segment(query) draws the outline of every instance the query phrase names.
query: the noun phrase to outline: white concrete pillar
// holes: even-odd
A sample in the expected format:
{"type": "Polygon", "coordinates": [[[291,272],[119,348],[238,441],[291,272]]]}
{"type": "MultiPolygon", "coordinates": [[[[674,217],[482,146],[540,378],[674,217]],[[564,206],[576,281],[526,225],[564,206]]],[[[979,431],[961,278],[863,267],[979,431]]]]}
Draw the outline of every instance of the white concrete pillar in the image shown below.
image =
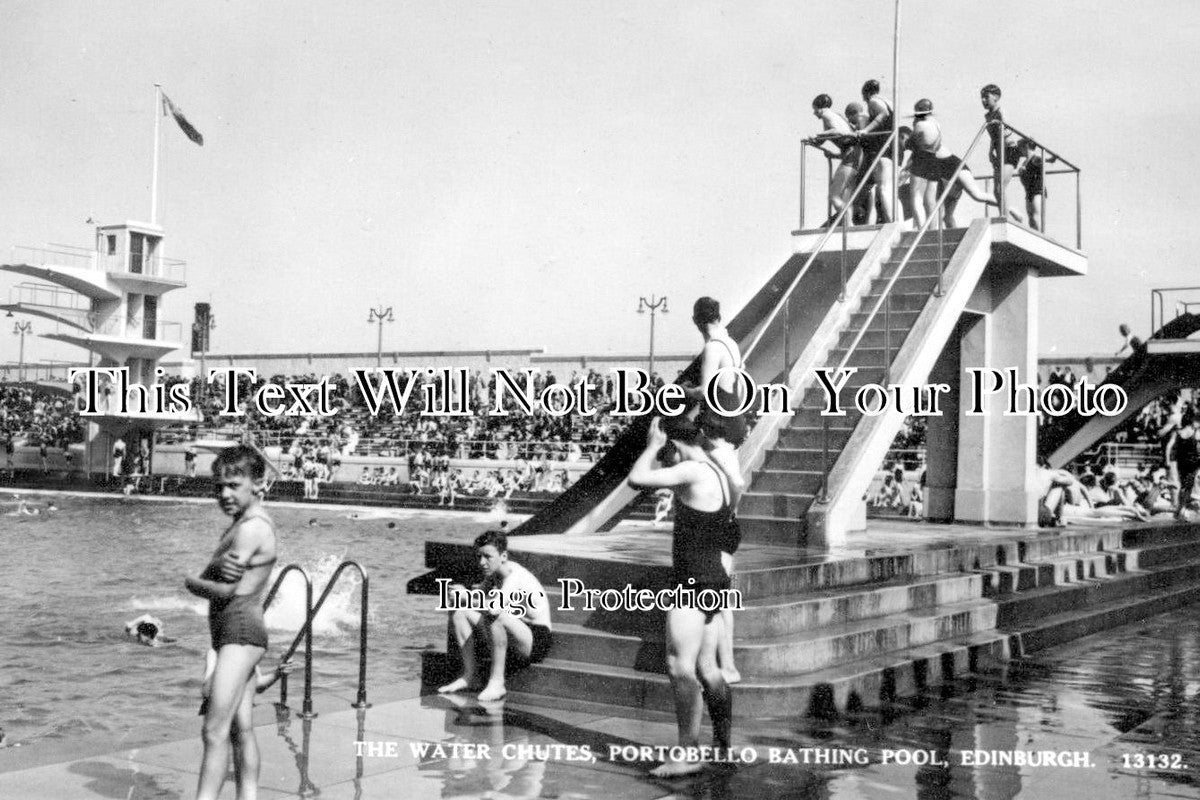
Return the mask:
{"type": "MultiPolygon", "coordinates": [[[[968,414],[974,399],[966,369],[985,368],[1006,371],[1015,367],[1018,381],[1036,386],[1038,283],[1036,269],[1015,266],[1011,269],[993,270],[990,276],[993,304],[990,312],[963,333],[961,362],[964,397],[959,416],[958,482],[955,494],[955,517],[961,521],[1037,525],[1038,490],[1036,464],[1037,418],[1034,414],[1009,413],[1007,391],[981,397],[982,415],[968,414]]],[[[984,379],[984,389],[991,381],[984,379]]]]}

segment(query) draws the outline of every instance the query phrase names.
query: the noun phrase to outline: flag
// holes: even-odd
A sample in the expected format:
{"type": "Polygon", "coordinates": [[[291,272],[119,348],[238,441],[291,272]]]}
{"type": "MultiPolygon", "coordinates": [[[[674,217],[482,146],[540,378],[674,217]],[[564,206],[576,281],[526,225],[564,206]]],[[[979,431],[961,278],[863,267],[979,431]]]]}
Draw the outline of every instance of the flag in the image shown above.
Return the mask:
{"type": "Polygon", "coordinates": [[[163,111],[164,115],[169,113],[175,120],[181,129],[189,139],[199,145],[203,146],[203,136],[185,117],[179,108],[163,93],[164,108],[163,111]]]}

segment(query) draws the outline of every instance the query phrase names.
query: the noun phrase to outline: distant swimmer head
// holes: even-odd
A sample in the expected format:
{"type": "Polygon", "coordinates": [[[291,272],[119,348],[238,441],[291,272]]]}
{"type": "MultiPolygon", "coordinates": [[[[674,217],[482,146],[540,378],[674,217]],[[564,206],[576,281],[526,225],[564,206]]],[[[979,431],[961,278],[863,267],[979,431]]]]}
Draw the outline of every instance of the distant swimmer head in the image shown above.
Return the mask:
{"type": "Polygon", "coordinates": [[[864,99],[869,99],[880,92],[881,88],[878,80],[870,79],[863,84],[862,93],[864,99]]]}
{"type": "Polygon", "coordinates": [[[918,100],[914,106],[914,117],[922,117],[932,113],[934,109],[932,101],[926,98],[918,100]]]}
{"type": "Polygon", "coordinates": [[[865,117],[866,113],[866,106],[861,102],[855,101],[848,104],[845,109],[845,115],[848,120],[853,123],[857,122],[861,117],[865,117]]]}
{"type": "Polygon", "coordinates": [[[700,298],[694,302],[692,320],[697,326],[701,326],[712,323],[719,322],[721,318],[720,305],[718,301],[710,297],[705,296],[700,298]]]}
{"type": "Polygon", "coordinates": [[[831,108],[833,103],[832,98],[827,94],[822,93],[816,96],[812,102],[813,109],[818,112],[825,109],[831,108]]]}
{"type": "Polygon", "coordinates": [[[1001,98],[1001,90],[996,84],[988,84],[980,90],[981,99],[988,96],[993,96],[997,98],[1001,98]]]}
{"type": "Polygon", "coordinates": [[[163,625],[161,620],[148,614],[144,614],[139,617],[126,623],[125,627],[126,635],[137,640],[139,644],[150,646],[157,646],[164,640],[161,636],[163,625]]]}

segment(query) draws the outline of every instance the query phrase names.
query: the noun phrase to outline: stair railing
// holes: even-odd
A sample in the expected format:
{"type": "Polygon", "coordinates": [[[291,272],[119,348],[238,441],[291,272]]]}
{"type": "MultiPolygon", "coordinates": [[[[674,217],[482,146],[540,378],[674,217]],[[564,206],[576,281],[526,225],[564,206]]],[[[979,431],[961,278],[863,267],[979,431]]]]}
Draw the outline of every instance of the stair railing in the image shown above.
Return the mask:
{"type": "MultiPolygon", "coordinates": [[[[281,660],[285,661],[294,653],[303,636],[305,641],[304,695],[301,716],[308,719],[312,714],[312,636],[311,615],[308,610],[312,608],[312,584],[310,576],[299,564],[291,563],[282,569],[268,593],[263,605],[265,610],[271,604],[279,590],[284,579],[290,572],[298,572],[303,578],[305,585],[305,600],[306,618],[303,626],[281,660]]],[[[280,704],[287,706],[288,677],[285,673],[280,679],[280,704]]]]}
{"type": "MultiPolygon", "coordinates": [[[[784,316],[783,372],[785,376],[791,365],[790,351],[791,329],[791,296],[823,250],[835,231],[841,227],[842,251],[841,286],[839,300],[844,300],[847,277],[846,254],[848,247],[848,216],[861,192],[869,183],[869,178],[885,153],[891,153],[891,143],[896,134],[894,129],[889,135],[883,147],[866,170],[860,173],[861,179],[841,210],[833,219],[816,246],[782,295],[780,299],[759,327],[758,332],[742,352],[742,360],[744,364],[763,339],[768,330],[782,312],[784,316]]],[[[805,140],[806,147],[811,140],[805,140]]]]}
{"type": "MultiPolygon", "coordinates": [[[[939,243],[937,277],[935,296],[941,296],[944,264],[941,241],[942,211],[947,199],[955,189],[955,185],[968,160],[987,132],[986,124],[979,129],[970,146],[951,176],[928,217],[917,232],[877,300],[860,327],[839,364],[832,372],[834,378],[845,369],[874,319],[882,307],[884,316],[884,343],[882,384],[887,384],[891,366],[891,301],[893,289],[936,217],[939,228],[939,243]]],[[[828,502],[829,475],[831,471],[829,437],[829,416],[822,414],[822,480],[818,498],[820,502],[828,502]]],[[[921,198],[914,198],[914,202],[919,202],[921,198]]]]}
{"type": "MultiPolygon", "coordinates": [[[[356,700],[350,707],[363,709],[368,708],[366,689],[366,670],[368,635],[369,579],[365,569],[356,561],[348,560],[342,562],[335,570],[316,602],[312,603],[312,587],[307,575],[297,564],[288,565],[281,573],[267,599],[267,604],[272,599],[284,575],[294,568],[304,574],[307,586],[306,595],[306,621],[280,660],[285,660],[293,655],[302,640],[306,641],[305,670],[305,696],[300,717],[308,719],[316,716],[312,709],[311,687],[312,639],[312,628],[317,615],[344,571],[350,568],[356,569],[361,577],[360,596],[359,668],[356,700]]],[[[286,704],[287,684],[286,674],[281,680],[281,703],[286,704]]]]}

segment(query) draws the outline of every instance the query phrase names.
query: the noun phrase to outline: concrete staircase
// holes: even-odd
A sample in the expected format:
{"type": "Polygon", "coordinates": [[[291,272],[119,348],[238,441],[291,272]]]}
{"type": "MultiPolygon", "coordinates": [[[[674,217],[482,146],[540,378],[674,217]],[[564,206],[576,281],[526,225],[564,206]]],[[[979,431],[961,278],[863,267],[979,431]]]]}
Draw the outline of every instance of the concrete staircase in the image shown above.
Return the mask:
{"type": "Polygon", "coordinates": [[[868,322],[870,312],[886,289],[917,234],[904,232],[862,300],[858,312],[851,315],[847,326],[838,334],[837,343],[822,364],[832,377],[841,364],[859,369],[847,381],[840,394],[845,416],[822,416],[828,402],[826,391],[816,382],[806,390],[788,425],[780,430],[776,444],[769,449],[760,469],[754,471],[740,506],[739,517],[747,540],[766,543],[791,544],[804,541],[804,519],[820,491],[826,474],[849,441],[863,415],[853,405],[854,392],[865,384],[883,381],[901,347],[934,294],[940,268],[950,260],[964,236],[965,230],[945,231],[941,250],[937,244],[920,244],[891,289],[891,311],[886,317],[882,309],[868,322]],[[867,329],[851,354],[850,350],[864,324],[867,329]]]}
{"type": "MultiPolygon", "coordinates": [[[[874,555],[825,559],[737,571],[733,585],[744,593],[745,609],[736,613],[736,658],[745,680],[734,689],[738,717],[829,715],[913,695],[1015,656],[1200,600],[1200,526],[1148,525],[1123,530],[1047,531],[1034,536],[1013,532],[1010,540],[874,555]]],[[[662,612],[561,610],[558,591],[551,589],[556,641],[549,659],[513,677],[509,689],[532,695],[586,700],[626,707],[670,711],[673,702],[666,674],[662,612]]],[[[665,586],[668,564],[580,558],[536,550],[522,551],[514,539],[514,557],[538,574],[575,576],[592,589],[665,586]]],[[[428,562],[444,564],[470,557],[468,548],[431,542],[428,562]]]]}

